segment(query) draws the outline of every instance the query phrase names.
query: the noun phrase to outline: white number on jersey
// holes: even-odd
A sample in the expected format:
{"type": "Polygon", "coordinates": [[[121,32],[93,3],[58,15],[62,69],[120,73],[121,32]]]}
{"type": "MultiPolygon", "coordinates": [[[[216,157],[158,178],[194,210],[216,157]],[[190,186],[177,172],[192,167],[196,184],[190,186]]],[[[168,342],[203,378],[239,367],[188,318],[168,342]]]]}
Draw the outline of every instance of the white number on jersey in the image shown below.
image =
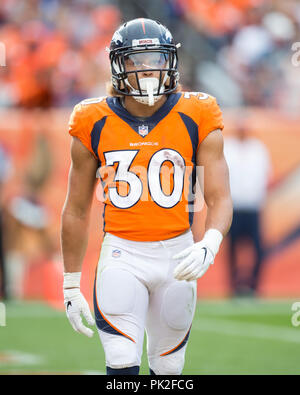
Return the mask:
{"type": "Polygon", "coordinates": [[[205,100],[209,98],[210,96],[208,94],[201,92],[185,92],[183,97],[188,99],[192,96],[190,95],[194,96],[198,96],[196,97],[200,100],[205,100]],[[199,96],[200,95],[202,96],[199,96]]]}
{"type": "Polygon", "coordinates": [[[183,158],[178,152],[171,149],[162,149],[153,155],[149,162],[148,171],[148,179],[149,191],[154,202],[160,206],[164,208],[169,208],[173,207],[180,201],[182,194],[184,182],[184,175],[185,163],[183,158]],[[172,163],[174,171],[174,185],[172,193],[169,195],[167,195],[163,192],[160,179],[161,167],[164,161],[169,161],[172,163]]]}
{"type": "Polygon", "coordinates": [[[128,208],[136,204],[140,198],[142,194],[142,183],[138,176],[134,173],[128,170],[136,155],[138,152],[138,150],[126,150],[122,151],[117,151],[105,152],[104,154],[107,166],[111,166],[118,161],[118,165],[114,180],[115,181],[121,181],[126,182],[129,186],[129,193],[125,196],[119,195],[117,187],[110,186],[108,190],[110,200],[116,207],[124,209],[128,208]]]}
{"type": "Polygon", "coordinates": [[[94,98],[84,99],[84,100],[80,102],[80,104],[85,105],[97,103],[99,103],[105,99],[106,97],[104,96],[102,97],[94,98]]]}
{"type": "MultiPolygon", "coordinates": [[[[147,176],[149,192],[154,202],[158,205],[164,208],[169,208],[173,207],[181,200],[184,184],[185,162],[182,156],[176,151],[172,149],[163,149],[154,153],[149,162],[147,170],[147,176]],[[161,179],[161,167],[165,161],[171,162],[173,167],[173,191],[168,195],[162,190],[161,179]]],[[[129,170],[134,159],[139,150],[122,150],[118,151],[104,152],[106,166],[113,166],[116,162],[118,165],[113,182],[126,182],[129,187],[129,191],[127,195],[119,194],[117,186],[109,186],[108,189],[109,198],[113,205],[119,208],[124,209],[129,208],[136,204],[141,198],[143,190],[143,186],[139,177],[133,172],[129,170]]]]}

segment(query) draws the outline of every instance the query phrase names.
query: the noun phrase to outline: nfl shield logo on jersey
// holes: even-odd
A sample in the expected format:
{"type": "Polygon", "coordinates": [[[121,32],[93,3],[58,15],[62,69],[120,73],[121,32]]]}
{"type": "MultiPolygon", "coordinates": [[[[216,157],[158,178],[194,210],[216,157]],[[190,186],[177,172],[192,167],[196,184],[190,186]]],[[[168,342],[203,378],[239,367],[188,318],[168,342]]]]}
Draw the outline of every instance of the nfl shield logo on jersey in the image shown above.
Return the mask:
{"type": "Polygon", "coordinates": [[[112,257],[117,258],[119,258],[121,254],[121,251],[117,249],[114,249],[112,252],[112,257]]]}
{"type": "Polygon", "coordinates": [[[148,126],[144,125],[140,125],[142,126],[139,126],[138,130],[139,134],[143,137],[147,135],[148,133],[148,126]]]}

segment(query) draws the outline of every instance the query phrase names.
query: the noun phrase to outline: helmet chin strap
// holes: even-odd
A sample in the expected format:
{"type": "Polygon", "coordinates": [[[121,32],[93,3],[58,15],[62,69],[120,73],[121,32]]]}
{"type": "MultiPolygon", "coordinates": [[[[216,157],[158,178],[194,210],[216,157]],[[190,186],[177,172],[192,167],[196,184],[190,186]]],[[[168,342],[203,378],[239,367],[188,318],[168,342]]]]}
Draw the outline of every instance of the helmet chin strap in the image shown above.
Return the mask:
{"type": "MultiPolygon", "coordinates": [[[[143,94],[147,94],[147,96],[139,96],[140,92],[132,87],[130,83],[126,79],[126,83],[131,89],[131,93],[133,93],[133,98],[137,101],[143,104],[148,104],[146,105],[152,106],[163,96],[161,95],[157,96],[153,96],[158,92],[159,80],[158,78],[152,78],[148,77],[150,78],[140,78],[139,81],[140,87],[143,94]]],[[[166,80],[167,76],[167,74],[166,74],[163,81],[161,86],[160,93],[164,94],[163,93],[165,89],[164,84],[166,80]]]]}

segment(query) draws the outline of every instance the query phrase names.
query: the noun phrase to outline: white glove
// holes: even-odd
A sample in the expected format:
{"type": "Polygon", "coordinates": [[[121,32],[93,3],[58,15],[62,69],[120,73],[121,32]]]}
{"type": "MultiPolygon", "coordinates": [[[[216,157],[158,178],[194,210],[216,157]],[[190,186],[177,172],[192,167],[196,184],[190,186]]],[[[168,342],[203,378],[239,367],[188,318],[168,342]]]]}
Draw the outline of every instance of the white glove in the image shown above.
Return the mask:
{"type": "Polygon", "coordinates": [[[173,256],[173,259],[180,259],[184,258],[176,267],[174,271],[174,276],[177,280],[181,280],[192,281],[197,279],[203,276],[208,269],[210,265],[214,263],[215,257],[218,251],[223,238],[221,232],[215,229],[209,229],[205,234],[202,240],[189,247],[185,249],[181,252],[173,256]]]}
{"type": "Polygon", "coordinates": [[[66,314],[74,330],[87,336],[92,337],[94,333],[91,329],[83,325],[81,315],[81,313],[89,325],[94,325],[95,321],[90,311],[89,306],[86,300],[82,294],[80,290],[80,282],[81,272],[76,273],[64,273],[64,283],[63,287],[64,297],[64,302],[66,310],[66,314]]]}

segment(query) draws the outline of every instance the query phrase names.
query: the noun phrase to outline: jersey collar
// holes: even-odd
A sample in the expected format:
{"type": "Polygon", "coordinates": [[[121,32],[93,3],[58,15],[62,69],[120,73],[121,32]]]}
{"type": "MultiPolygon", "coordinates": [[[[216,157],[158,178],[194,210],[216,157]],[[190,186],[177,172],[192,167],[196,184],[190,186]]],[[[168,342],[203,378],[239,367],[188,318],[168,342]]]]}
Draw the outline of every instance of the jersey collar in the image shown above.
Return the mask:
{"type": "Polygon", "coordinates": [[[106,101],[111,110],[131,127],[132,129],[142,137],[146,137],[139,134],[139,127],[143,125],[148,128],[148,133],[164,118],[165,118],[177,103],[181,97],[181,93],[176,93],[174,94],[170,94],[164,104],[151,116],[142,120],[139,119],[130,114],[122,105],[119,98],[115,97],[107,97],[106,101]]]}

